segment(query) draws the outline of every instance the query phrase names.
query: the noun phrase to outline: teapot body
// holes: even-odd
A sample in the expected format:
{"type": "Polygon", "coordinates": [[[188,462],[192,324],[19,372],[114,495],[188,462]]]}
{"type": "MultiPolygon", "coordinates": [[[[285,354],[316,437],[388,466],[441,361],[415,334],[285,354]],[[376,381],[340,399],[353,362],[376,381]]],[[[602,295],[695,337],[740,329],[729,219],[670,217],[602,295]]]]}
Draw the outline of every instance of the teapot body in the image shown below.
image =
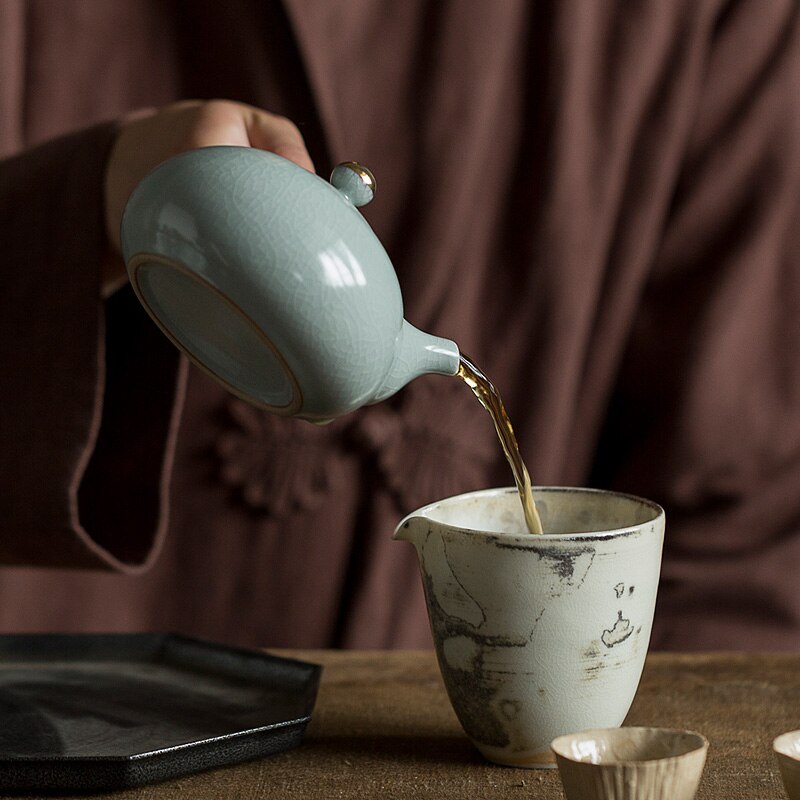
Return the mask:
{"type": "Polygon", "coordinates": [[[121,236],[123,254],[134,291],[162,330],[203,369],[237,395],[272,412],[325,421],[388,395],[422,371],[456,372],[458,352],[453,343],[434,338],[422,343],[420,363],[410,363],[411,372],[398,374],[398,350],[405,339],[402,298],[396,275],[382,244],[347,196],[320,178],[278,156],[251,148],[215,147],[186,152],[158,166],[134,191],[124,213],[121,236]]]}

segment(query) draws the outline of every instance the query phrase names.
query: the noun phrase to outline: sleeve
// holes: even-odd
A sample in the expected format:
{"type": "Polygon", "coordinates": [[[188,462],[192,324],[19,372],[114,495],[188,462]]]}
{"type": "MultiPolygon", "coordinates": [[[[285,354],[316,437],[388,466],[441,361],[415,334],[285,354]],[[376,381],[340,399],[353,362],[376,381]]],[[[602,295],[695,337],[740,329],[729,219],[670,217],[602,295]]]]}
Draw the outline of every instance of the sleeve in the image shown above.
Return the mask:
{"type": "Polygon", "coordinates": [[[666,622],[659,646],[691,649],[693,641],[724,645],[748,630],[753,648],[776,642],[775,636],[800,616],[796,587],[800,558],[800,223],[800,11],[796,3],[729,2],[714,27],[693,127],[673,196],[671,209],[628,347],[604,439],[608,467],[614,484],[658,500],[668,512],[659,612],[666,622]]]}
{"type": "Polygon", "coordinates": [[[149,321],[127,286],[104,302],[101,297],[101,264],[107,253],[103,219],[103,181],[105,162],[116,131],[110,123],[60,138],[0,162],[0,244],[3,284],[0,294],[0,521],[0,563],[73,568],[101,568],[135,572],[146,568],[155,557],[167,523],[167,490],[186,370],[175,350],[149,321]]]}

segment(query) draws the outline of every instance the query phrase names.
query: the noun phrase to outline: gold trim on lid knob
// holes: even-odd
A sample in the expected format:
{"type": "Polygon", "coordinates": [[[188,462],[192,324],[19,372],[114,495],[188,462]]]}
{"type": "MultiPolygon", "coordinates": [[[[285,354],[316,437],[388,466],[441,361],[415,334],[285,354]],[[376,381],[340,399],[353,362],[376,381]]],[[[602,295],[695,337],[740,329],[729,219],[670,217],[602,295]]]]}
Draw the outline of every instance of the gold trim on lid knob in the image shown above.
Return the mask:
{"type": "Polygon", "coordinates": [[[374,175],[368,168],[354,161],[346,161],[337,165],[332,172],[330,180],[331,184],[347,198],[354,206],[359,207],[367,204],[374,198],[376,187],[376,181],[374,175]]]}

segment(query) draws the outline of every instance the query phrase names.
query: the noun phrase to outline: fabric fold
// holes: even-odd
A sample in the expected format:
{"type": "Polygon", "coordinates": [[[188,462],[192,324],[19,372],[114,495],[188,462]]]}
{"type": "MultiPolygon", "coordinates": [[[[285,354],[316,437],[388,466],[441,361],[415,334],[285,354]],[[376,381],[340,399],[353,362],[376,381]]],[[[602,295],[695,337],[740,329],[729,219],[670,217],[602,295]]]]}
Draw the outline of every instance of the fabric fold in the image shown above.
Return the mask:
{"type": "Polygon", "coordinates": [[[13,298],[0,317],[0,390],[8,423],[0,427],[0,514],[5,528],[0,544],[0,563],[77,568],[99,568],[137,571],[150,563],[164,528],[165,481],[177,419],[173,401],[178,357],[125,290],[108,301],[108,322],[101,296],[101,266],[107,254],[102,205],[105,163],[117,129],[110,123],[62,137],[0,163],[0,247],[15,258],[4,266],[5,291],[13,298]],[[153,432],[146,442],[137,437],[146,416],[153,432]],[[153,383],[169,361],[169,386],[153,383]]]}

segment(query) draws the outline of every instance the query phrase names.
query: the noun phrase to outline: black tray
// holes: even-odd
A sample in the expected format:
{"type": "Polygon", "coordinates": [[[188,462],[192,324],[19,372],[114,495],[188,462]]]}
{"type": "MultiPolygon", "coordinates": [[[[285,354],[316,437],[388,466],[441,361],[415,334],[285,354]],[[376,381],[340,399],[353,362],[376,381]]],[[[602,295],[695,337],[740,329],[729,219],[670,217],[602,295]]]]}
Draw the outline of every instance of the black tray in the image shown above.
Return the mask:
{"type": "Polygon", "coordinates": [[[0,635],[0,792],[90,792],[137,786],[276,753],[300,744],[314,704],[321,670],[318,666],[167,634],[46,635],[0,635]]]}

